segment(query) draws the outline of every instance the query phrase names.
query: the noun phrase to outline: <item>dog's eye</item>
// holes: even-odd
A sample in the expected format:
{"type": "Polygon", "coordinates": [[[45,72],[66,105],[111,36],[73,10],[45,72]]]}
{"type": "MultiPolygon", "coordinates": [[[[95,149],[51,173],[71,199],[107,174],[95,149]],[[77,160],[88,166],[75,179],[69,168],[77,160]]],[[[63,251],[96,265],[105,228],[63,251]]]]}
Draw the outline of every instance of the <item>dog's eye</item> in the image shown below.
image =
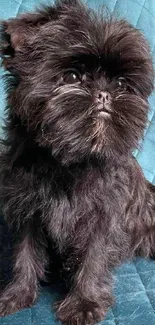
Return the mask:
{"type": "Polygon", "coordinates": [[[118,87],[122,88],[126,88],[126,79],[124,77],[120,77],[117,79],[117,83],[118,87]]]}
{"type": "Polygon", "coordinates": [[[81,77],[79,73],[76,71],[71,71],[73,70],[69,71],[65,72],[65,73],[63,77],[63,81],[66,83],[67,83],[71,84],[76,83],[80,81],[81,81],[81,77]]]}

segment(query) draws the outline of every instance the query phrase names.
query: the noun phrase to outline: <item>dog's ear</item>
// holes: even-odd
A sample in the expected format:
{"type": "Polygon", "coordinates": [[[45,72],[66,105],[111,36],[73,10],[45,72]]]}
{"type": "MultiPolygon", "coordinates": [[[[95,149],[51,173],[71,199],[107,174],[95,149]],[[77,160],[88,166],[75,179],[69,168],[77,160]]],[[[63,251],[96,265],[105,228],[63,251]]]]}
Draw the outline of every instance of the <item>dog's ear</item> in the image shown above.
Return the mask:
{"type": "Polygon", "coordinates": [[[36,32],[40,25],[44,24],[45,23],[50,19],[53,14],[54,8],[50,7],[49,6],[48,10],[41,11],[36,13],[23,14],[19,16],[19,18],[10,19],[7,21],[2,21],[0,24],[0,34],[1,38],[0,53],[2,56],[5,55],[13,55],[14,52],[22,49],[22,46],[26,44],[31,36],[32,35],[36,32]]]}
{"type": "Polygon", "coordinates": [[[82,4],[81,0],[57,0],[54,6],[43,6],[39,11],[39,9],[34,13],[28,13],[20,15],[19,17],[0,22],[0,56],[7,55],[13,55],[17,51],[21,50],[23,46],[27,43],[31,36],[35,34],[40,26],[44,24],[50,20],[54,19],[59,12],[60,11],[66,6],[68,7],[82,4]]]}

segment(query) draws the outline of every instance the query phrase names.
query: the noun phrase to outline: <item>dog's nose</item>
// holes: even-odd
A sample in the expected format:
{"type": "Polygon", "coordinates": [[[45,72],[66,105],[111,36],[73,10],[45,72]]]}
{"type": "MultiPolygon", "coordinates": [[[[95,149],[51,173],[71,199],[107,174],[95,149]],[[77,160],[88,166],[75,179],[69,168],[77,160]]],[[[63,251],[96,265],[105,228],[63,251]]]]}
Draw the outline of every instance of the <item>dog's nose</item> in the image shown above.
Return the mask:
{"type": "Polygon", "coordinates": [[[110,104],[111,100],[111,96],[109,92],[107,91],[98,91],[97,94],[97,101],[99,104],[103,104],[107,105],[105,104],[110,104]]]}

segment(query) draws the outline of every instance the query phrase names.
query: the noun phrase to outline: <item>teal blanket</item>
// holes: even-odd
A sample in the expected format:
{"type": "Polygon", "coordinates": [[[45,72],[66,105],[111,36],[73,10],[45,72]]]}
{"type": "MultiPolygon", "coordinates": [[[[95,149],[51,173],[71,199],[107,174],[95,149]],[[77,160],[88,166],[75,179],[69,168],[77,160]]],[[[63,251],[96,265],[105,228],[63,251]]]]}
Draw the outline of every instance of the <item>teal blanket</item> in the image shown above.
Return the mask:
{"type": "MultiPolygon", "coordinates": [[[[116,300],[114,307],[110,310],[102,324],[107,325],[155,325],[155,261],[151,260],[138,259],[131,263],[125,264],[116,270],[116,274],[114,292],[116,300]]],[[[119,17],[123,17],[129,20],[135,26],[143,31],[149,42],[152,53],[153,59],[155,59],[155,0],[87,0],[88,5],[96,10],[99,5],[104,4],[119,17]]],[[[37,302],[32,308],[26,309],[11,316],[0,319],[0,325],[42,325],[57,324],[50,304],[55,301],[58,297],[57,287],[46,287],[41,290],[41,294],[37,302]]],[[[135,152],[136,157],[143,169],[145,175],[148,180],[155,184],[155,92],[150,98],[149,123],[145,133],[144,141],[143,139],[140,150],[135,152]]],[[[15,16],[19,13],[26,10],[30,10],[40,3],[40,0],[0,0],[0,19],[4,19],[15,16]]],[[[3,113],[5,102],[2,79],[0,81],[0,116],[2,121],[3,113]]],[[[41,2],[49,3],[53,1],[47,0],[41,0],[41,2]]]]}

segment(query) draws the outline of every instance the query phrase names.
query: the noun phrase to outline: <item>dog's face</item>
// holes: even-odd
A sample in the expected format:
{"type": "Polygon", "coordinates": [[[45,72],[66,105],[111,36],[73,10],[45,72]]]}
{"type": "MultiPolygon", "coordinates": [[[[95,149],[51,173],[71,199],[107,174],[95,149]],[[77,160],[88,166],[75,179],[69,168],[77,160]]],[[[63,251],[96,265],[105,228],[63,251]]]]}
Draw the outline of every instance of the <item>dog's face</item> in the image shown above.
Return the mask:
{"type": "Polygon", "coordinates": [[[14,77],[16,85],[10,93],[9,99],[14,107],[14,114],[19,116],[29,132],[34,132],[36,141],[42,146],[48,147],[54,156],[59,158],[63,163],[68,164],[79,161],[84,158],[92,155],[117,157],[127,154],[136,147],[143,133],[147,121],[148,105],[147,99],[153,88],[153,70],[149,50],[145,40],[139,32],[126,22],[97,16],[82,5],[78,0],[60,2],[38,13],[27,15],[3,24],[3,37],[8,46],[2,46],[4,57],[4,64],[14,77]]]}

